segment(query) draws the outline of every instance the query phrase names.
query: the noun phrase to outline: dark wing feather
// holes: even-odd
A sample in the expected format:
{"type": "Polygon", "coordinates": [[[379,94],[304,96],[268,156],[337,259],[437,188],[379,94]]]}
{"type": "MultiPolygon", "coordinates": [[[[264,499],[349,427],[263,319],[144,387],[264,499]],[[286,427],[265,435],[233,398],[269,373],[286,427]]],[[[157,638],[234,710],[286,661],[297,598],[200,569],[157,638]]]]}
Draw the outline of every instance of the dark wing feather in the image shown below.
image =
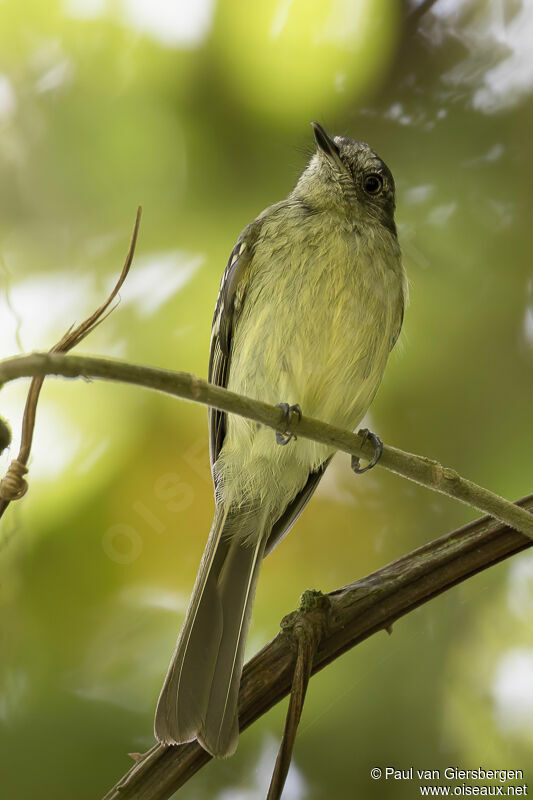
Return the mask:
{"type": "Polygon", "coordinates": [[[398,321],[397,326],[392,336],[390,346],[390,350],[392,350],[398,339],[401,332],[402,327],[404,318],[404,311],[405,309],[404,296],[402,292],[399,299],[398,308],[398,321]]]}
{"type": "MultiPolygon", "coordinates": [[[[209,382],[225,388],[228,382],[233,331],[236,317],[235,300],[239,295],[241,305],[244,300],[247,268],[252,260],[254,247],[261,228],[261,219],[258,219],[243,231],[231,253],[222,278],[214,313],[208,374],[209,382]]],[[[331,459],[327,459],[315,472],[310,473],[307,483],[294,498],[274,525],[266,545],[265,554],[269,553],[286,534],[299,517],[311,497],[331,459]]],[[[212,470],[223,444],[226,430],[226,413],[217,409],[209,408],[210,460],[212,470]]]]}
{"type": "MultiPolygon", "coordinates": [[[[222,277],[213,320],[208,375],[209,382],[225,388],[227,386],[230,363],[232,338],[235,319],[235,301],[237,294],[242,295],[246,279],[246,272],[253,256],[253,248],[261,227],[260,221],[256,221],[243,230],[233,249],[222,277]]],[[[226,427],[226,413],[210,407],[208,413],[210,441],[210,460],[212,470],[223,443],[226,427]]]]}
{"type": "Polygon", "coordinates": [[[315,471],[310,473],[306,484],[286,508],[284,512],[274,525],[267,541],[264,556],[268,555],[290,530],[301,514],[309,501],[332,458],[331,456],[315,471]]]}

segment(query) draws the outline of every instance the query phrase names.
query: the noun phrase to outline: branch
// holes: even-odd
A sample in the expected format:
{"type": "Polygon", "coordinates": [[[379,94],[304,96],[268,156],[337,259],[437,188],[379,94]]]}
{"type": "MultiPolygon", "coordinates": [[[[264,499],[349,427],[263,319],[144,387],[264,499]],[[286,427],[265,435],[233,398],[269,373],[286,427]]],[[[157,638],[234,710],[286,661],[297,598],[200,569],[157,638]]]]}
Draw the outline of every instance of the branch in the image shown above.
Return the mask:
{"type": "MultiPolygon", "coordinates": [[[[32,381],[29,389],[23,416],[21,443],[17,458],[12,461],[6,474],[0,482],[0,518],[11,501],[19,499],[26,493],[28,486],[25,477],[28,471],[27,465],[31,450],[38,402],[45,374],[41,373],[35,376],[32,381]]],[[[86,319],[76,327],[72,326],[52,348],[49,353],[66,353],[86,338],[114,309],[111,304],[118,294],[127,276],[133,260],[140,223],[142,207],[138,206],[137,212],[128,252],[120,275],[112,291],[103,304],[99,307],[86,319]]],[[[0,425],[0,441],[2,437],[2,430],[0,425]]],[[[0,444],[0,452],[4,449],[0,444]]]]}
{"type": "MultiPolygon", "coordinates": [[[[288,423],[283,411],[264,402],[239,395],[187,373],[159,369],[110,359],[35,353],[28,356],[11,358],[0,362],[0,386],[16,378],[54,374],[72,378],[81,377],[116,381],[139,385],[242,416],[281,432],[287,432],[325,444],[332,448],[360,457],[372,458],[373,445],[365,442],[362,436],[338,428],[316,419],[294,415],[288,423]]],[[[390,446],[384,446],[379,465],[416,483],[453,498],[489,515],[533,539],[533,517],[528,512],[484,488],[462,477],[455,471],[427,458],[406,452],[390,446]]]]}
{"type": "MultiPolygon", "coordinates": [[[[329,610],[322,617],[309,621],[314,609],[307,616],[307,622],[314,626],[321,643],[313,656],[312,675],[365,639],[381,630],[390,631],[395,621],[436,596],[483,570],[531,546],[531,540],[486,516],[419,548],[362,579],[328,594],[329,610]]],[[[154,745],[105,796],[104,800],[166,800],[211,759],[196,741],[179,746],[154,745]]],[[[289,693],[292,683],[296,653],[290,627],[285,626],[279,634],[247,663],[244,669],[239,698],[239,718],[241,732],[289,693]]],[[[533,510],[533,494],[517,502],[526,511],[533,510]]]]}
{"type": "Polygon", "coordinates": [[[307,590],[302,596],[299,611],[285,617],[281,624],[282,631],[290,634],[296,643],[297,651],[285,727],[266,800],[280,800],[290,765],[298,727],[316,654],[324,635],[331,607],[329,598],[320,592],[307,590]]]}

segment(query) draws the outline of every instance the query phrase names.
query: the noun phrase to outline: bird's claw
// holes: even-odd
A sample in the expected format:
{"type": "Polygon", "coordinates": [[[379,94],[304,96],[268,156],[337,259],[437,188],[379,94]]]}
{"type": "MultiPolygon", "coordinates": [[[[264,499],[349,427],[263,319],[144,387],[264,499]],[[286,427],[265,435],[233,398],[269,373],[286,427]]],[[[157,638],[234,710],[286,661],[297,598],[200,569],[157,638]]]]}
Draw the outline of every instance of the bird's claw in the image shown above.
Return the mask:
{"type": "MultiPolygon", "coordinates": [[[[294,414],[296,414],[299,420],[301,419],[302,415],[301,409],[298,404],[290,405],[287,403],[280,403],[276,405],[284,412],[284,420],[287,424],[291,423],[294,414]]],[[[290,432],[282,432],[276,431],[276,440],[277,444],[283,446],[288,444],[293,439],[297,438],[295,434],[290,432]]]]}
{"type": "Polygon", "coordinates": [[[362,446],[369,440],[371,441],[374,447],[374,453],[372,458],[367,466],[363,468],[360,467],[360,458],[352,454],[351,465],[352,470],[357,474],[362,474],[375,466],[381,457],[383,450],[383,442],[377,435],[367,429],[360,429],[357,434],[363,437],[362,446]]]}

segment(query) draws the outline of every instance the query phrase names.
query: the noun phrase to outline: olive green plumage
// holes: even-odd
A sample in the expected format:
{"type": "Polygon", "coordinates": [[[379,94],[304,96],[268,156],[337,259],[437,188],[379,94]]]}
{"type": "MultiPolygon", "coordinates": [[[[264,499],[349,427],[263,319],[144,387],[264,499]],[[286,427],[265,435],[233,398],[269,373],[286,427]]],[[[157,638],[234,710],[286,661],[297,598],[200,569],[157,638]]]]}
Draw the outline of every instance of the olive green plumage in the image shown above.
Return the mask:
{"type": "MultiPolygon", "coordinates": [[[[388,168],[367,144],[339,137],[331,138],[314,123],[317,150],[288,198],[266,209],[239,237],[223,277],[213,323],[209,379],[231,390],[266,402],[299,404],[304,414],[353,430],[363,418],[381,382],[387,359],[400,331],[407,289],[394,222],[394,181],[388,168]]],[[[216,495],[215,517],[187,614],[158,704],[154,731],[161,742],[178,743],[196,738],[214,756],[228,756],[235,750],[238,738],[237,701],[245,645],[260,564],[263,556],[273,548],[296,520],[320,480],[333,451],[325,445],[301,439],[279,447],[272,431],[244,418],[210,410],[211,457],[216,495]]]]}

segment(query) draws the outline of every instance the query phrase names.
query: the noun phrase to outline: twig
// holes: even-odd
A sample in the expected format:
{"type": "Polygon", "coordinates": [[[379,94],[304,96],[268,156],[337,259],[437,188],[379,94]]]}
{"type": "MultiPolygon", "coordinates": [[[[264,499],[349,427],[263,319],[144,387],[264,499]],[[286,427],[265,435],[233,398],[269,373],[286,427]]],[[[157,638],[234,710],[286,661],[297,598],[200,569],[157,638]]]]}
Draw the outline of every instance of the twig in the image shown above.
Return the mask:
{"type": "MultiPolygon", "coordinates": [[[[27,492],[28,486],[24,476],[28,473],[27,465],[31,450],[38,400],[45,377],[44,373],[35,376],[31,383],[25,406],[22,427],[21,444],[17,458],[12,461],[5,476],[0,482],[0,518],[11,501],[21,498],[27,492]]],[[[105,302],[90,316],[75,328],[70,328],[50,351],[50,353],[66,353],[88,336],[114,309],[109,307],[119,292],[129,271],[133,259],[140,222],[142,208],[138,207],[133,231],[126,259],[117,283],[105,302]]]]}
{"type": "MultiPolygon", "coordinates": [[[[0,384],[22,377],[54,374],[72,378],[81,376],[139,385],[240,415],[284,433],[292,433],[330,446],[332,450],[338,450],[361,457],[372,458],[374,448],[370,442],[364,443],[363,437],[310,417],[294,415],[288,424],[281,408],[234,393],[187,373],[159,369],[110,359],[37,353],[32,355],[12,358],[0,362],[0,384]]],[[[500,496],[462,477],[452,469],[443,466],[436,461],[400,450],[391,446],[384,446],[379,465],[414,482],[460,501],[493,517],[533,539],[533,516],[500,496]]]]}
{"type": "Polygon", "coordinates": [[[282,620],[281,627],[283,632],[292,636],[297,642],[297,655],[292,682],[290,699],[283,736],[266,800],[280,800],[289,769],[298,727],[316,652],[326,627],[330,606],[329,598],[320,592],[306,591],[302,597],[300,609],[282,620]]]}
{"type": "MultiPolygon", "coordinates": [[[[328,594],[331,611],[313,662],[313,674],[365,639],[381,630],[389,630],[398,619],[438,595],[470,577],[531,546],[532,541],[486,516],[419,548],[362,579],[328,594]]],[[[196,741],[177,747],[153,746],[105,796],[104,800],[166,800],[211,759],[196,741]]],[[[294,651],[291,638],[282,632],[253,657],[244,669],[239,698],[239,720],[241,732],[280,701],[290,690],[294,665],[294,651]]],[[[533,509],[533,494],[516,504],[527,510],[533,509]]]]}

